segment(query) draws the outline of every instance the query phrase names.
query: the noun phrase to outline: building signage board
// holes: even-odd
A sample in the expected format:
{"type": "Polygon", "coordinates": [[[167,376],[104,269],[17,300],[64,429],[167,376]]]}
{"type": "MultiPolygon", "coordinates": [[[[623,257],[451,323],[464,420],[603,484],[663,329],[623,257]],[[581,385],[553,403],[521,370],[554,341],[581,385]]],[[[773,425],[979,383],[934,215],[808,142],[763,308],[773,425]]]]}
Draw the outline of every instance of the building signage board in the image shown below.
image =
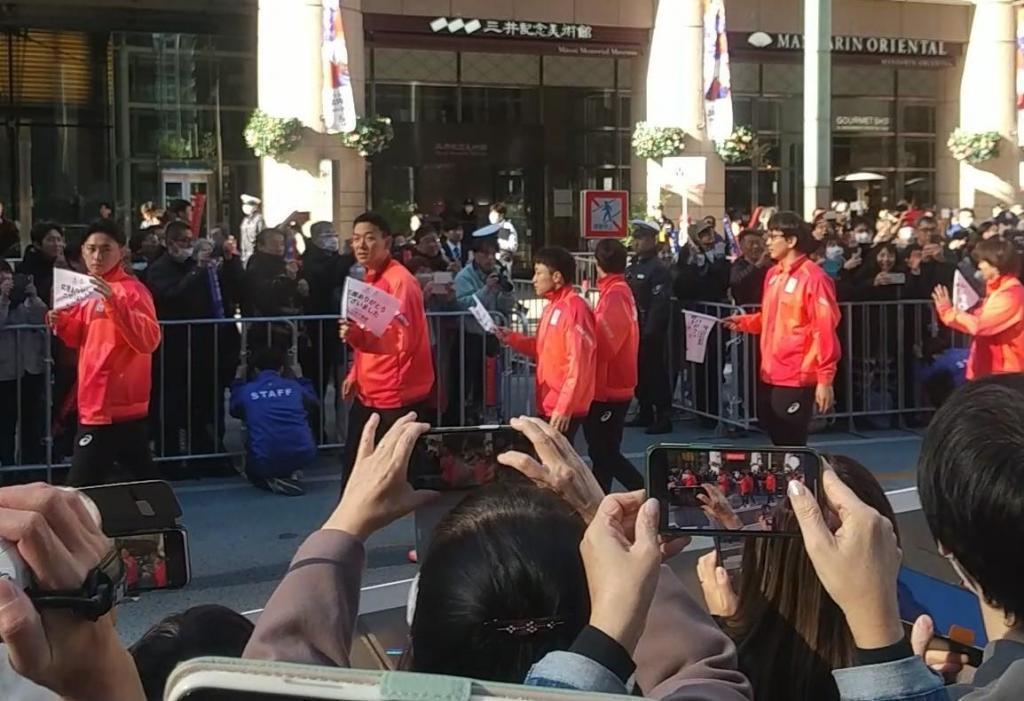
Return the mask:
{"type": "Polygon", "coordinates": [[[865,115],[851,114],[849,115],[843,114],[834,115],[833,126],[835,131],[846,132],[887,132],[892,131],[891,117],[887,116],[865,115]]]}
{"type": "Polygon", "coordinates": [[[581,221],[583,238],[625,238],[628,234],[628,192],[619,190],[584,190],[581,194],[581,221]]]}
{"type": "MultiPolygon", "coordinates": [[[[951,56],[950,45],[941,40],[930,39],[835,35],[831,39],[831,51],[837,53],[942,58],[951,56]]],[[[803,37],[800,33],[756,31],[746,36],[746,44],[759,50],[803,51],[803,37]]]]}
{"type": "Polygon", "coordinates": [[[430,28],[434,34],[442,33],[489,37],[583,41],[593,40],[594,27],[586,24],[539,22],[507,20],[494,20],[458,17],[439,17],[429,22],[430,28]]]}

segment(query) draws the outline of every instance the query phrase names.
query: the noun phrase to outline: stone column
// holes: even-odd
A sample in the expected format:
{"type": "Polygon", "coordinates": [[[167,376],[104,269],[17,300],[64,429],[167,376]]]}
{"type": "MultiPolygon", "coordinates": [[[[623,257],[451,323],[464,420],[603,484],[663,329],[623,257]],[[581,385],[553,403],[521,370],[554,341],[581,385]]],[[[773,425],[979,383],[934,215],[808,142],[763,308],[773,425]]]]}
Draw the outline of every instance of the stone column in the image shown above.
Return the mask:
{"type": "MultiPolygon", "coordinates": [[[[720,220],[724,209],[724,165],[706,135],[703,100],[702,60],[703,54],[703,13],[701,0],[658,0],[648,59],[646,82],[647,121],[662,126],[676,126],[685,130],[688,136],[683,156],[701,156],[707,158],[706,185],[703,195],[698,201],[691,197],[688,213],[691,220],[709,213],[720,220]]],[[[647,190],[649,203],[657,203],[660,193],[659,183],[648,176],[647,190]]],[[[671,197],[668,215],[678,218],[680,214],[677,197],[671,197]]]]}
{"type": "Polygon", "coordinates": [[[1011,203],[1019,198],[1019,160],[1016,131],[1015,86],[1015,14],[1012,0],[976,0],[960,87],[960,127],[970,132],[997,131],[1002,137],[999,157],[974,166],[960,163],[960,206],[980,206],[979,217],[984,218],[988,207],[1000,203],[1011,203]]]}
{"type": "MultiPolygon", "coordinates": [[[[262,158],[262,194],[264,213],[268,224],[277,224],[293,211],[310,211],[311,221],[332,220],[344,233],[356,210],[364,210],[365,190],[365,165],[363,159],[341,145],[338,136],[325,133],[322,111],[323,70],[321,65],[322,3],[337,0],[259,0],[258,33],[258,106],[272,116],[300,119],[305,128],[303,138],[298,148],[278,160],[262,158]]],[[[342,6],[357,112],[364,115],[365,77],[361,0],[343,0],[342,6]]]]}

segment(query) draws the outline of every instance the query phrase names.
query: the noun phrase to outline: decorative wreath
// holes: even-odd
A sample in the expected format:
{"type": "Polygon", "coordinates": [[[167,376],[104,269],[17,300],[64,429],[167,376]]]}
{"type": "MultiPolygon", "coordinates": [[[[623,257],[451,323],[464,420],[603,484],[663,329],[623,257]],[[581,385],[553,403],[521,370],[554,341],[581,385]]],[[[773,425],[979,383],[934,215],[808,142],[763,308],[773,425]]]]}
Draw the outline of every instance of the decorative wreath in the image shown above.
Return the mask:
{"type": "Polygon", "coordinates": [[[270,157],[275,159],[295,149],[301,140],[302,136],[302,124],[298,119],[292,118],[287,119],[271,116],[261,110],[255,110],[250,117],[244,132],[244,136],[246,143],[258,157],[270,157]]]}
{"type": "Polygon", "coordinates": [[[358,151],[361,157],[368,158],[373,157],[388,148],[394,137],[394,131],[390,117],[358,117],[355,129],[347,133],[342,133],[340,137],[344,146],[358,151]]]}
{"type": "Polygon", "coordinates": [[[951,153],[957,160],[966,162],[973,165],[989,160],[998,156],[1001,137],[1000,133],[995,131],[979,132],[969,132],[958,127],[952,133],[947,142],[947,146],[951,153]]]}
{"type": "Polygon", "coordinates": [[[685,147],[685,132],[682,128],[658,126],[642,121],[636,124],[632,138],[632,148],[638,157],[644,159],[659,159],[679,155],[685,147]]]}

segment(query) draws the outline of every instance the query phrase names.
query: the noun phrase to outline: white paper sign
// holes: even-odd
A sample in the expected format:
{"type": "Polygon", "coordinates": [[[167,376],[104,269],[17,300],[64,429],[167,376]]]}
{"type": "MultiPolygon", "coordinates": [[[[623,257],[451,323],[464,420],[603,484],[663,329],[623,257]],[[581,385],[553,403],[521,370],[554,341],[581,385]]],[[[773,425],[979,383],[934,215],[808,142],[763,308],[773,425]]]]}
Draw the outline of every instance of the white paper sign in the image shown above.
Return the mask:
{"type": "Polygon", "coordinates": [[[469,308],[470,312],[480,325],[484,332],[494,334],[496,331],[496,325],[491,315],[486,309],[478,297],[474,293],[473,298],[473,303],[469,308]]]}
{"type": "Polygon", "coordinates": [[[53,289],[53,309],[58,310],[77,305],[91,298],[100,298],[90,276],[61,268],[54,268],[53,289]]]}
{"type": "Polygon", "coordinates": [[[953,290],[953,306],[959,311],[967,312],[980,301],[980,297],[976,291],[959,270],[957,270],[954,275],[953,290]]]}
{"type": "Polygon", "coordinates": [[[719,320],[714,317],[694,312],[684,311],[686,334],[686,361],[701,364],[705,361],[707,341],[712,330],[719,320]]]}
{"type": "Polygon", "coordinates": [[[342,316],[365,328],[378,337],[383,336],[389,325],[401,309],[399,300],[385,292],[350,276],[346,278],[342,301],[341,312],[342,316]]]}

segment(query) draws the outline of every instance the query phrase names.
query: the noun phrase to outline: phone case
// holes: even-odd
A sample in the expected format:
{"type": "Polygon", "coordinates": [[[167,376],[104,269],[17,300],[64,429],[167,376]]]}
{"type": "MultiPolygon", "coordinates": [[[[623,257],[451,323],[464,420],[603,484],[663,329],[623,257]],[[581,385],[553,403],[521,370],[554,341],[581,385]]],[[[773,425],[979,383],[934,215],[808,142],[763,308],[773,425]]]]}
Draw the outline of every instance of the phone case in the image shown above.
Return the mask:
{"type": "Polygon", "coordinates": [[[149,480],[82,488],[81,491],[93,500],[101,514],[103,530],[110,538],[140,532],[165,530],[178,527],[178,520],[182,514],[180,504],[169,483],[161,480],[149,480]]]}
{"type": "Polygon", "coordinates": [[[634,697],[480,681],[457,677],[406,672],[378,671],[325,667],[276,662],[209,657],[193,659],[178,666],[168,679],[164,701],[187,701],[201,698],[201,690],[222,690],[257,693],[253,701],[257,701],[259,694],[270,694],[299,699],[324,699],[332,701],[498,701],[502,699],[519,699],[525,701],[554,701],[588,698],[628,701],[634,697]]]}

